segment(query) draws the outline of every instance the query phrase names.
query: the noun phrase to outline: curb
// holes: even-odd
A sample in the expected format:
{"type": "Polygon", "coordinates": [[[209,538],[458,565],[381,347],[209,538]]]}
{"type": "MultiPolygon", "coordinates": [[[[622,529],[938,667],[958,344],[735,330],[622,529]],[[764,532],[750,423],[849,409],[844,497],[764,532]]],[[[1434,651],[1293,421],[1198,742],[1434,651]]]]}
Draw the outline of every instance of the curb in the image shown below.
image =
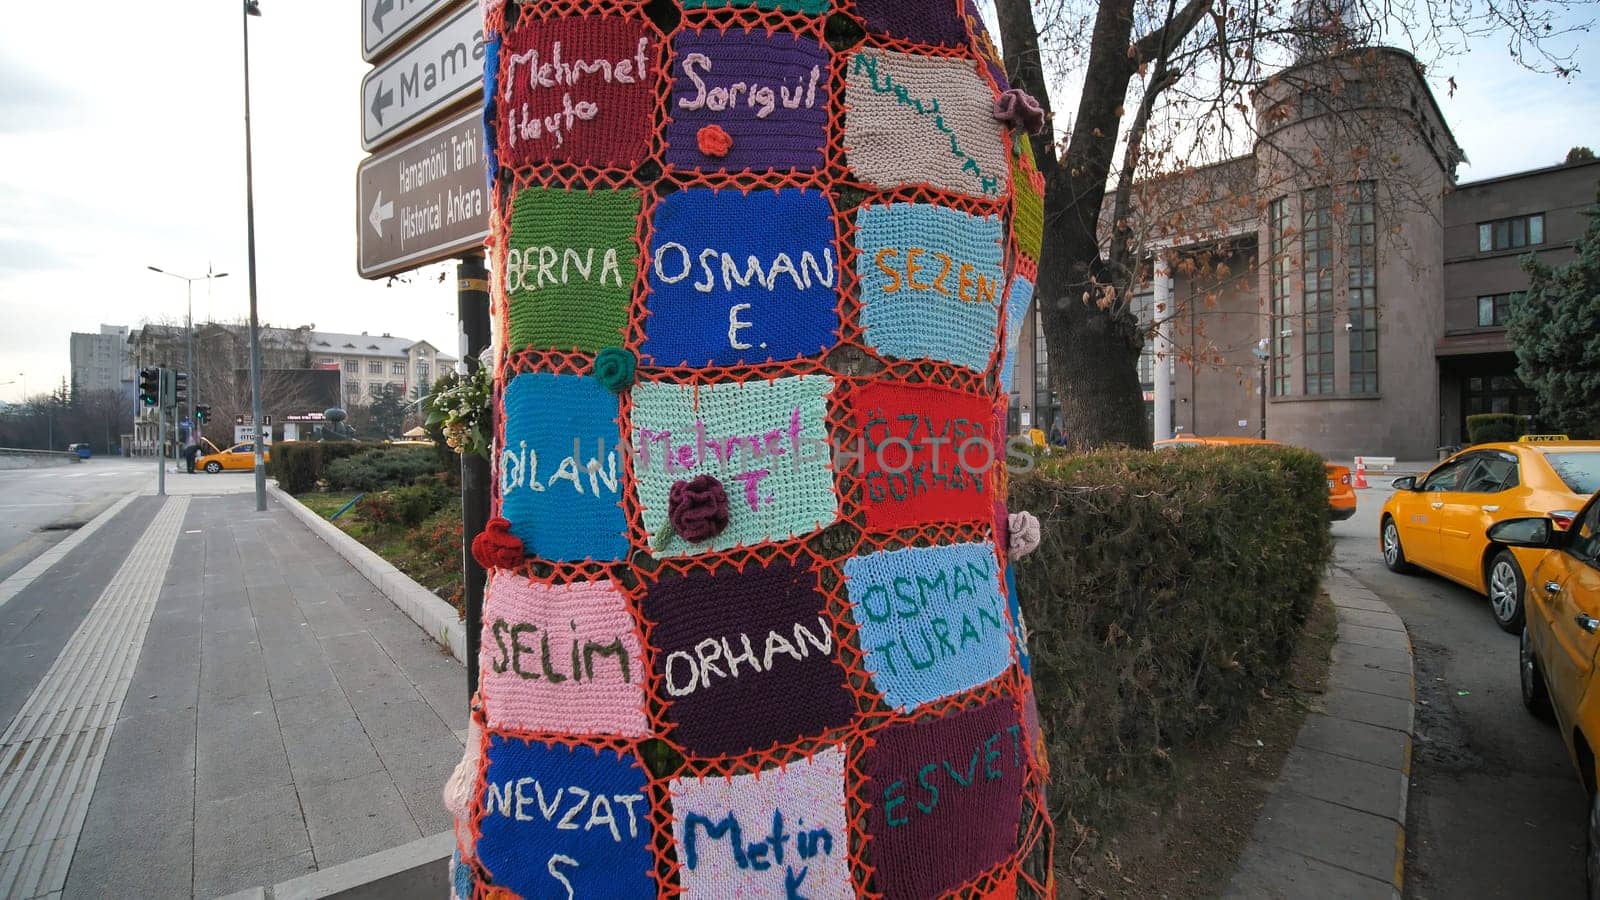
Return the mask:
{"type": "Polygon", "coordinates": [[[1361,897],[1400,899],[1403,886],[1406,818],[1415,718],[1414,654],[1405,625],[1392,608],[1342,570],[1334,569],[1325,582],[1339,622],[1326,689],[1318,708],[1309,714],[1261,813],[1225,896],[1290,898],[1361,897]]]}
{"type": "Polygon", "coordinates": [[[393,565],[285,492],[272,481],[267,482],[267,491],[282,505],[355,568],[399,609],[465,666],[467,656],[465,630],[454,607],[414,581],[393,565]]]}
{"type": "Polygon", "coordinates": [[[449,862],[455,850],[454,832],[443,832],[270,886],[251,888],[227,896],[222,900],[322,900],[327,897],[348,900],[406,900],[413,898],[436,900],[450,895],[449,862]]]}

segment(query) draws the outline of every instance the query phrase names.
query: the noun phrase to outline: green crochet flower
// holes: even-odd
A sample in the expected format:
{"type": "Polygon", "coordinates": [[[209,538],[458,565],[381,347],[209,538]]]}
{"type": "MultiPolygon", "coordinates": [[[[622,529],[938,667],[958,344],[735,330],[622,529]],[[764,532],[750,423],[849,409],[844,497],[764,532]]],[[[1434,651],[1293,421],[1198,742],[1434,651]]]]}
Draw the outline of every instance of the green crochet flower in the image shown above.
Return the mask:
{"type": "Polygon", "coordinates": [[[605,347],[597,353],[593,369],[593,377],[613,393],[619,394],[631,387],[635,380],[637,358],[631,351],[621,347],[605,347]]]}

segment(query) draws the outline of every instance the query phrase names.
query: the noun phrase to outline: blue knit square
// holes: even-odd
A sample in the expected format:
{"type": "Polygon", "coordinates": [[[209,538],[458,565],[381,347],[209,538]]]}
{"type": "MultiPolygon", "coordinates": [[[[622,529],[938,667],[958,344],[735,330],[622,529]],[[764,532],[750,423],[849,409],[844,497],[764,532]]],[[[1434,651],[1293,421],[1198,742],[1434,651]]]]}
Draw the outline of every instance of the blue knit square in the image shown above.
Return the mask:
{"type": "Polygon", "coordinates": [[[992,542],[881,551],[847,560],[843,567],[860,645],[867,655],[867,667],[888,705],[908,713],[921,705],[979,686],[1003,673],[1011,663],[1012,635],[999,585],[1000,571],[992,542]]]}
{"type": "Polygon", "coordinates": [[[999,215],[975,216],[958,210],[926,204],[900,202],[861,209],[857,219],[858,272],[862,304],[861,319],[867,343],[885,355],[907,359],[930,358],[985,372],[999,339],[999,318],[1002,278],[1002,223],[999,215]]]}
{"type": "Polygon", "coordinates": [[[1009,394],[1014,380],[1014,368],[1022,325],[1032,302],[1034,287],[1033,283],[1019,275],[1012,282],[1007,303],[1006,326],[1006,349],[1000,373],[1000,381],[1002,393],[1009,394]]]}
{"type": "Polygon", "coordinates": [[[838,264],[832,208],[825,192],[796,189],[753,191],[747,195],[734,190],[689,189],[668,195],[654,212],[642,361],[658,366],[755,364],[821,355],[838,340],[838,264]]]}
{"type": "Polygon", "coordinates": [[[1015,577],[1015,567],[1008,564],[1005,569],[1005,579],[1009,611],[1015,634],[1015,643],[1020,666],[1025,675],[1031,676],[1031,661],[1015,577]]]}
{"type": "Polygon", "coordinates": [[[637,757],[611,749],[555,745],[490,734],[484,792],[477,800],[482,813],[476,854],[494,884],[527,898],[561,897],[656,898],[647,773],[637,757]]]}
{"type": "Polygon", "coordinates": [[[619,443],[619,399],[591,377],[532,373],[515,376],[504,391],[505,439],[499,466],[502,513],[530,556],[555,562],[619,561],[628,555],[627,522],[621,505],[624,458],[619,443]]]}

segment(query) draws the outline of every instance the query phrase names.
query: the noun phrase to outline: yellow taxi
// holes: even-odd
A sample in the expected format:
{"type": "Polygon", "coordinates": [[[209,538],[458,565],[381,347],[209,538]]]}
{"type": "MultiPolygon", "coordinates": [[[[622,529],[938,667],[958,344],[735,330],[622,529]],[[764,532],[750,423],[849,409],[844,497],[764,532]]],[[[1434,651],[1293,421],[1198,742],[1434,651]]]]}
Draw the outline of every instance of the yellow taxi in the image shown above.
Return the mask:
{"type": "MultiPolygon", "coordinates": [[[[1325,463],[1332,520],[1345,520],[1355,515],[1357,502],[1349,468],[1335,463],[1325,463]]],[[[1250,445],[1273,446],[1287,446],[1278,442],[1260,438],[1238,437],[1203,437],[1188,435],[1178,435],[1173,438],[1155,442],[1152,449],[1161,450],[1195,446],[1243,446],[1250,445]]]]}
{"type": "Polygon", "coordinates": [[[1487,597],[1497,624],[1510,633],[1519,633],[1523,624],[1525,575],[1541,554],[1493,541],[1487,533],[1495,523],[1517,518],[1548,517],[1559,530],[1570,526],[1587,497],[1600,489],[1600,441],[1570,441],[1530,435],[1514,443],[1481,443],[1451,456],[1422,477],[1401,477],[1392,482],[1396,489],[1380,513],[1380,546],[1385,564],[1392,571],[1406,573],[1421,568],[1457,582],[1487,597]]]}
{"type": "Polygon", "coordinates": [[[1553,713],[1571,758],[1591,796],[1586,864],[1592,897],[1600,883],[1600,775],[1595,752],[1600,746],[1600,689],[1589,692],[1596,679],[1595,659],[1600,647],[1600,524],[1600,497],[1598,493],[1576,516],[1573,525],[1563,529],[1551,517],[1521,518],[1500,522],[1487,531],[1488,540],[1532,554],[1525,600],[1527,612],[1519,656],[1519,678],[1523,703],[1541,718],[1553,713]]]}
{"type": "MultiPolygon", "coordinates": [[[[202,439],[210,451],[196,459],[196,468],[209,473],[216,473],[226,470],[254,470],[254,442],[250,441],[238,443],[226,449],[219,449],[208,440],[202,439]]],[[[270,462],[270,446],[263,449],[263,462],[270,462]]]]}

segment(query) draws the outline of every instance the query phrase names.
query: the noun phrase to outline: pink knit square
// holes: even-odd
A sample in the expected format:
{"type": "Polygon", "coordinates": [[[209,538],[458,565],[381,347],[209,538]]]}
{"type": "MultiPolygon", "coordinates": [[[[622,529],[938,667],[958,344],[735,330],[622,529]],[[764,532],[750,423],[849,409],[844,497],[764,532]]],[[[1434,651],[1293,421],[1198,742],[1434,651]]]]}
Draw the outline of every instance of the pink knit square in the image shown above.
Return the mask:
{"type": "Polygon", "coordinates": [[[633,619],[618,588],[610,580],[551,585],[497,571],[486,592],[479,654],[480,682],[489,727],[555,734],[642,736],[648,734],[643,687],[648,671],[633,619]]]}

